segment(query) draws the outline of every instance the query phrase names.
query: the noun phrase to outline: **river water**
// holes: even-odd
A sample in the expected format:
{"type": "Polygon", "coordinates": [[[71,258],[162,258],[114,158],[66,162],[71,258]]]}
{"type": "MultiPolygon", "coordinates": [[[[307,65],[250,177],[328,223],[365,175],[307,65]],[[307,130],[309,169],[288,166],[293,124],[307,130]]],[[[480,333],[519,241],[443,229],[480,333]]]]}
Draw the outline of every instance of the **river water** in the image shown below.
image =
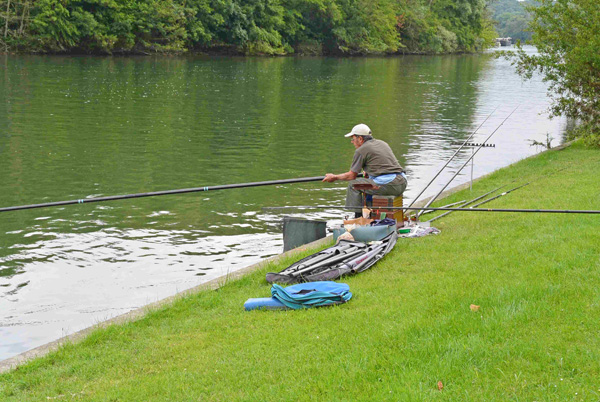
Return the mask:
{"type": "MultiPolygon", "coordinates": [[[[549,120],[541,113],[547,108],[546,87],[539,77],[523,83],[508,61],[485,55],[474,55],[356,58],[88,57],[0,56],[0,207],[130,193],[321,175],[348,171],[354,148],[343,135],[359,122],[368,123],[377,138],[387,141],[409,174],[409,186],[404,199],[409,202],[476,127],[492,113],[473,141],[483,141],[517,105],[515,113],[490,140],[497,147],[482,150],[475,158],[474,176],[480,176],[540,151],[528,144],[530,139],[544,141],[548,132],[557,145],[565,130],[565,120],[549,120]]],[[[0,213],[0,360],[280,253],[282,249],[279,212],[263,212],[262,206],[341,204],[344,198],[344,184],[310,183],[179,195],[0,213]]],[[[466,149],[424,195],[432,195],[471,154],[466,149]]],[[[342,216],[337,210],[295,213],[294,215],[339,222],[342,216]]],[[[453,184],[469,181],[469,168],[453,184]]]]}

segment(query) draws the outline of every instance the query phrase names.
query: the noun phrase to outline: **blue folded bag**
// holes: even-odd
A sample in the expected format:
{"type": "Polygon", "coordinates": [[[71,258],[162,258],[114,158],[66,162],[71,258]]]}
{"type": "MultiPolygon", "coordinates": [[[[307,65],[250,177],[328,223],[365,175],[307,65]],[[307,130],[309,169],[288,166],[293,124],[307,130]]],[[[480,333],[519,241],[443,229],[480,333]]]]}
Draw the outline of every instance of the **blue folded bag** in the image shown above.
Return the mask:
{"type": "Polygon", "coordinates": [[[273,283],[271,290],[272,298],[250,299],[244,304],[245,310],[262,309],[299,309],[339,304],[347,302],[352,296],[348,285],[343,283],[338,283],[330,281],[321,281],[296,284],[285,288],[273,283]]]}

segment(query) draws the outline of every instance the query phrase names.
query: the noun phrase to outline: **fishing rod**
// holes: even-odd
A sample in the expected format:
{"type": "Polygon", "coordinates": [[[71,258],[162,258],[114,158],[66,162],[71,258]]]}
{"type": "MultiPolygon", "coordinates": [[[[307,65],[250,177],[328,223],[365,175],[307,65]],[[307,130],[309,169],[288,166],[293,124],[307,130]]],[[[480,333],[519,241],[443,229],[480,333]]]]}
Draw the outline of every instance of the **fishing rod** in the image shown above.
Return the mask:
{"type": "MultiPolygon", "coordinates": [[[[530,183],[526,183],[526,184],[519,186],[507,191],[500,194],[496,196],[476,204],[468,208],[475,208],[486,203],[498,198],[522,187],[530,183]]],[[[470,201],[458,207],[460,208],[464,207],[478,201],[488,195],[507,185],[503,185],[489,192],[470,201]]],[[[449,215],[454,211],[448,211],[444,213],[429,220],[428,222],[432,222],[443,217],[449,215]]]]}
{"type": "MultiPolygon", "coordinates": [[[[456,202],[444,205],[441,207],[451,207],[460,204],[465,203],[466,200],[461,200],[456,202]]],[[[435,211],[429,210],[422,212],[422,215],[434,212],[435,211]]]]}
{"type": "Polygon", "coordinates": [[[445,164],[434,176],[430,181],[412,201],[409,205],[409,207],[413,205],[425,191],[441,173],[448,165],[460,151],[464,148],[483,125],[492,115],[498,108],[500,106],[496,106],[494,109],[483,121],[476,129],[463,143],[455,152],[445,164]]]}
{"type": "Polygon", "coordinates": [[[221,190],[275,185],[322,181],[326,176],[319,176],[317,177],[308,177],[289,179],[255,182],[221,185],[190,188],[140,193],[102,197],[86,198],[74,200],[70,200],[36,204],[25,205],[6,207],[0,208],[0,212],[4,212],[29,209],[50,207],[99,202],[138,198],[168,195],[221,190]]]}
{"type": "MultiPolygon", "coordinates": [[[[457,207],[457,208],[461,208],[469,205],[480,200],[481,199],[489,195],[506,186],[506,184],[505,184],[494,189],[469,201],[465,201],[467,202],[461,201],[462,202],[465,202],[457,207]]],[[[447,211],[449,212],[444,213],[433,218],[428,221],[429,222],[436,220],[453,212],[451,211],[447,211]]],[[[421,215],[431,212],[435,212],[433,210],[429,210],[421,213],[421,215]]],[[[447,207],[451,205],[444,205],[446,206],[441,206],[443,207],[447,207]]],[[[476,204],[479,205],[481,204],[476,204]]]]}
{"type": "MultiPolygon", "coordinates": [[[[512,115],[519,107],[518,105],[500,124],[481,144],[471,155],[452,177],[443,187],[438,193],[429,200],[425,206],[426,207],[430,206],[437,198],[448,186],[454,179],[462,170],[474,157],[483,146],[500,128],[512,115]]],[[[416,215],[418,220],[418,218],[420,215],[419,211],[416,215]]]]}
{"type": "MultiPolygon", "coordinates": [[[[530,184],[533,180],[534,181],[540,178],[539,177],[531,180],[531,181],[511,189],[504,192],[498,195],[483,201],[474,205],[469,208],[475,208],[479,206],[494,200],[500,197],[508,194],[525,186],[530,184]]],[[[471,204],[498,190],[507,185],[503,185],[495,189],[462,205],[459,207],[463,207],[471,204]]],[[[426,222],[432,222],[445,216],[446,216],[454,211],[448,211],[431,219],[426,222]]],[[[566,169],[566,167],[553,172],[548,175],[544,176],[545,177],[561,172],[566,169]]]]}
{"type": "MultiPolygon", "coordinates": [[[[424,210],[443,211],[453,211],[476,212],[503,212],[526,213],[556,213],[589,214],[600,214],[600,210],[574,210],[552,209],[506,209],[484,208],[464,208],[424,207],[383,207],[375,209],[388,210],[415,210],[420,211],[424,210]]],[[[350,209],[354,210],[364,208],[361,206],[320,206],[291,206],[269,207],[263,207],[262,210],[283,209],[350,209]]]]}
{"type": "Polygon", "coordinates": [[[530,184],[530,182],[527,182],[527,183],[520,185],[500,194],[489,199],[483,201],[472,206],[471,208],[475,208],[479,206],[494,200],[498,198],[506,195],[512,192],[513,191],[517,190],[530,184]]]}

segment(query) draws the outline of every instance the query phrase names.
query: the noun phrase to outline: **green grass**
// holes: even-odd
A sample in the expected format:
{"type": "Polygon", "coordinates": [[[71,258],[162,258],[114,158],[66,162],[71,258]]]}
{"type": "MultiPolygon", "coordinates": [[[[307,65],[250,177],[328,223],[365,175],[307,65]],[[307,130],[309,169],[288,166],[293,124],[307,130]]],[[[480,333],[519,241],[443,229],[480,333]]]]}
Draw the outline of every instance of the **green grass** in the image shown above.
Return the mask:
{"type": "MultiPolygon", "coordinates": [[[[494,401],[600,400],[600,215],[581,215],[470,213],[456,212],[434,223],[443,233],[418,239],[400,239],[393,252],[367,272],[346,279],[355,297],[346,305],[301,311],[242,311],[246,298],[269,296],[269,286],[264,279],[265,272],[280,270],[292,261],[270,266],[219,289],[188,296],[137,321],[96,331],[90,337],[0,376],[0,399],[9,401],[66,400],[130,401],[305,400],[413,400],[494,401]],[[480,311],[471,312],[470,304],[480,305],[480,311]],[[438,380],[443,382],[443,391],[437,388],[438,380]]],[[[548,152],[499,171],[476,183],[472,194],[467,190],[440,201],[438,205],[473,197],[516,179],[512,187],[531,180],[530,184],[485,206],[493,208],[600,209],[600,152],[575,144],[566,150],[548,152]]]]}

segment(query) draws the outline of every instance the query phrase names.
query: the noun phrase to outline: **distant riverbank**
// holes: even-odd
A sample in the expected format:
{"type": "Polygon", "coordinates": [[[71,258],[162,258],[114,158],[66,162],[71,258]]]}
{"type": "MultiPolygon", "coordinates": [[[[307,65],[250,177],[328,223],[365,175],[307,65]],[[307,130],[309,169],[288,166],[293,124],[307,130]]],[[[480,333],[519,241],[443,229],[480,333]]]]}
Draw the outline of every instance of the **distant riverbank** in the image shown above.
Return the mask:
{"type": "Polygon", "coordinates": [[[0,55],[22,55],[55,56],[128,57],[142,57],[146,56],[161,57],[183,57],[187,56],[194,57],[198,56],[215,57],[292,57],[302,58],[313,57],[356,58],[390,57],[419,56],[467,55],[483,53],[496,46],[486,46],[472,51],[458,50],[443,52],[404,49],[394,52],[365,52],[355,53],[337,52],[325,49],[320,45],[307,45],[298,47],[287,52],[278,53],[260,52],[250,52],[242,48],[231,46],[221,46],[204,49],[190,49],[163,51],[157,51],[137,49],[125,50],[117,50],[112,52],[92,51],[78,48],[66,50],[46,49],[42,50],[38,49],[33,50],[25,47],[10,50],[0,49],[0,55]]]}
{"type": "Polygon", "coordinates": [[[257,0],[252,2],[237,0],[212,0],[185,2],[170,0],[149,3],[135,0],[127,2],[99,2],[91,0],[40,1],[8,0],[5,5],[0,0],[0,7],[5,11],[0,17],[0,25],[3,29],[0,47],[11,51],[76,54],[166,54],[197,50],[221,54],[268,55],[303,54],[336,55],[356,55],[408,53],[434,53],[438,54],[476,51],[491,45],[495,34],[484,2],[463,3],[459,0],[439,0],[435,2],[420,0],[360,0],[351,2],[339,0],[257,0]]]}

